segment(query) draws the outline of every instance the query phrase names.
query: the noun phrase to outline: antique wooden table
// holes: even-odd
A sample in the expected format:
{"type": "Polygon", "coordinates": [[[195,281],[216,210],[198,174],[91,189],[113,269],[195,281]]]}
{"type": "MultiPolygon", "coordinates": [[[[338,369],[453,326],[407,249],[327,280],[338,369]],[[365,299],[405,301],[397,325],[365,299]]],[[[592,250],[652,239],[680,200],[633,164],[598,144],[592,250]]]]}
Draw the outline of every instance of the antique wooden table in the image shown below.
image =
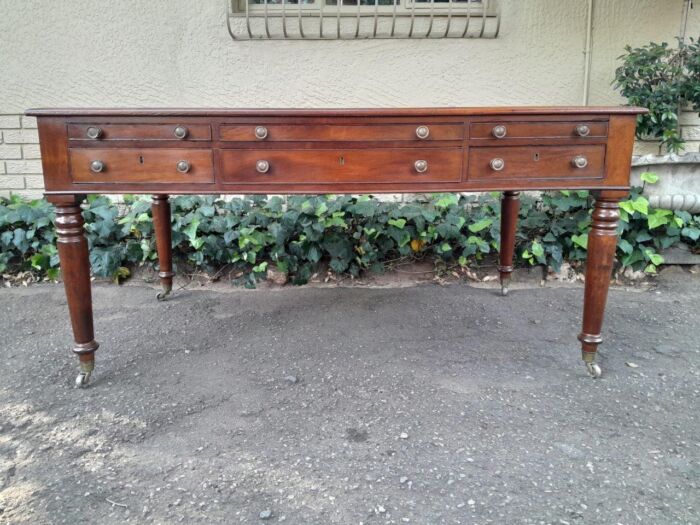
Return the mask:
{"type": "Polygon", "coordinates": [[[588,371],[595,378],[602,372],[595,362],[616,246],[619,215],[618,202],[628,195],[631,157],[637,116],[646,110],[630,107],[508,107],[500,108],[450,108],[321,110],[137,109],[39,109],[26,112],[38,119],[46,196],[56,207],[59,256],[80,369],[76,385],[86,386],[94,367],[94,354],[99,345],[94,339],[89,260],[80,205],[86,193],[153,193],[153,216],[163,289],[158,298],[165,298],[173,286],[169,194],[286,194],[502,191],[501,242],[499,269],[504,296],[512,273],[515,235],[520,190],[594,189],[595,201],[588,244],[582,331],[578,337],[588,371]]]}

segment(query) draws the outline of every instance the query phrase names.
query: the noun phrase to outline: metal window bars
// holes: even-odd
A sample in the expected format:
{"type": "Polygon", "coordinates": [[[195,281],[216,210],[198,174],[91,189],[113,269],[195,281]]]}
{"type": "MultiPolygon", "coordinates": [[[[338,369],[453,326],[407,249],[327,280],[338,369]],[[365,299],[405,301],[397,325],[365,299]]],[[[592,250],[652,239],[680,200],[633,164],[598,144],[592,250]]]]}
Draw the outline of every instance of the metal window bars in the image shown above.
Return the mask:
{"type": "Polygon", "coordinates": [[[500,27],[500,11],[496,0],[227,0],[227,27],[233,40],[337,40],[386,39],[497,38],[500,27]]]}

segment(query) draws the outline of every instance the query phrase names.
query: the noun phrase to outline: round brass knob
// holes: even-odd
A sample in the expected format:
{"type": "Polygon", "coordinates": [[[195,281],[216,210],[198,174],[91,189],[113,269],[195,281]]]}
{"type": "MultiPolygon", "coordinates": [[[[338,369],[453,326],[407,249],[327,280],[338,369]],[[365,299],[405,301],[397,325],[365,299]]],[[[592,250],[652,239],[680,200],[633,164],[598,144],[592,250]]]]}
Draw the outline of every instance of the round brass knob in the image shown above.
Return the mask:
{"type": "Polygon", "coordinates": [[[177,171],[181,173],[186,173],[190,171],[191,167],[190,163],[185,160],[181,160],[177,163],[176,167],[177,171]]]}
{"type": "Polygon", "coordinates": [[[95,160],[91,162],[90,167],[91,171],[97,173],[101,172],[105,169],[105,165],[103,161],[99,160],[95,160]]]}
{"type": "Polygon", "coordinates": [[[90,139],[95,140],[101,138],[102,134],[102,128],[92,126],[87,128],[86,133],[87,137],[90,139]]]}
{"type": "Polygon", "coordinates": [[[590,133],[590,127],[584,124],[580,124],[576,126],[575,130],[578,135],[582,137],[588,136],[590,133]]]}
{"type": "Polygon", "coordinates": [[[414,162],[414,167],[417,173],[423,173],[427,171],[428,167],[428,162],[425,160],[418,160],[414,162]]]}
{"type": "Polygon", "coordinates": [[[260,173],[267,173],[269,170],[270,166],[268,161],[264,160],[258,160],[256,163],[256,170],[260,173]]]}
{"type": "Polygon", "coordinates": [[[268,130],[266,127],[262,126],[257,126],[255,129],[255,134],[256,138],[262,140],[268,137],[268,130]]]}
{"type": "Polygon", "coordinates": [[[500,171],[504,169],[505,165],[505,161],[501,158],[495,158],[491,160],[489,164],[492,170],[496,171],[500,171]]]}
{"type": "Polygon", "coordinates": [[[179,139],[183,139],[187,137],[188,133],[188,129],[186,127],[182,126],[177,126],[174,130],[174,136],[179,139]]]}
{"type": "Polygon", "coordinates": [[[577,168],[581,169],[586,167],[588,164],[587,158],[583,155],[579,155],[573,158],[572,161],[572,165],[577,168]]]}
{"type": "Polygon", "coordinates": [[[428,126],[421,125],[416,128],[416,136],[420,139],[426,139],[429,137],[430,133],[428,126]]]}
{"type": "Polygon", "coordinates": [[[496,125],[498,126],[494,126],[492,130],[492,135],[496,138],[500,138],[498,139],[504,138],[507,134],[507,130],[506,126],[502,125],[496,125]]]}

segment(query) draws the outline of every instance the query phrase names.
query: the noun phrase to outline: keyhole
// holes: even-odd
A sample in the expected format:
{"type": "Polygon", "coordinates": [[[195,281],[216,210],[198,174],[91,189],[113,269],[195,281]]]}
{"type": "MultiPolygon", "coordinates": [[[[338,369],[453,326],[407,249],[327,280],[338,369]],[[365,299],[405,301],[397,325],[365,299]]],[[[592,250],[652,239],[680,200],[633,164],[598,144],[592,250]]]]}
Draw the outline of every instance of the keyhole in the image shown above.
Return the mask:
{"type": "Polygon", "coordinates": [[[344,156],[341,155],[339,158],[339,164],[340,166],[344,166],[345,162],[344,156]]]}
{"type": "Polygon", "coordinates": [[[534,159],[535,161],[539,161],[540,160],[540,156],[538,152],[534,153],[534,159]]]}
{"type": "Polygon", "coordinates": [[[143,165],[144,164],[144,160],[143,156],[139,156],[139,163],[143,165]]]}

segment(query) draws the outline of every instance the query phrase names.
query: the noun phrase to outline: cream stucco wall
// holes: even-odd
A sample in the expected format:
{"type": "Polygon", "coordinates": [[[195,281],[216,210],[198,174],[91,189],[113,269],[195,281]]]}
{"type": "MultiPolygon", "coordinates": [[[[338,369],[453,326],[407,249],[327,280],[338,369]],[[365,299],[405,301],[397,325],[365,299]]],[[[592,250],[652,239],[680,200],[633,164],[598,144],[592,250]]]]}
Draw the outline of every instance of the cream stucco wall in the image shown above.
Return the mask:
{"type": "MultiPolygon", "coordinates": [[[[109,1],[83,0],[0,0],[0,113],[18,113],[31,106],[153,106],[363,106],[538,104],[579,104],[582,95],[586,12],[586,0],[502,0],[502,27],[500,37],[494,40],[278,42],[233,42],[226,31],[223,0],[131,0],[109,1]]],[[[595,0],[591,103],[618,103],[610,84],[616,59],[625,44],[643,44],[651,40],[672,40],[679,30],[682,0],[595,0]]],[[[700,34],[700,8],[692,11],[689,34],[700,34]]]]}
{"type": "MultiPolygon", "coordinates": [[[[226,32],[224,0],[0,0],[0,115],[21,114],[27,107],[76,106],[370,107],[386,106],[580,104],[582,99],[587,1],[583,0],[501,0],[502,24],[499,38],[491,40],[432,40],[293,42],[233,42],[226,32]]],[[[653,40],[672,41],[679,31],[682,0],[595,0],[590,104],[615,104],[621,102],[610,85],[617,58],[627,43],[638,46],[653,40]]],[[[700,8],[690,12],[689,35],[700,35],[700,8]]]]}

